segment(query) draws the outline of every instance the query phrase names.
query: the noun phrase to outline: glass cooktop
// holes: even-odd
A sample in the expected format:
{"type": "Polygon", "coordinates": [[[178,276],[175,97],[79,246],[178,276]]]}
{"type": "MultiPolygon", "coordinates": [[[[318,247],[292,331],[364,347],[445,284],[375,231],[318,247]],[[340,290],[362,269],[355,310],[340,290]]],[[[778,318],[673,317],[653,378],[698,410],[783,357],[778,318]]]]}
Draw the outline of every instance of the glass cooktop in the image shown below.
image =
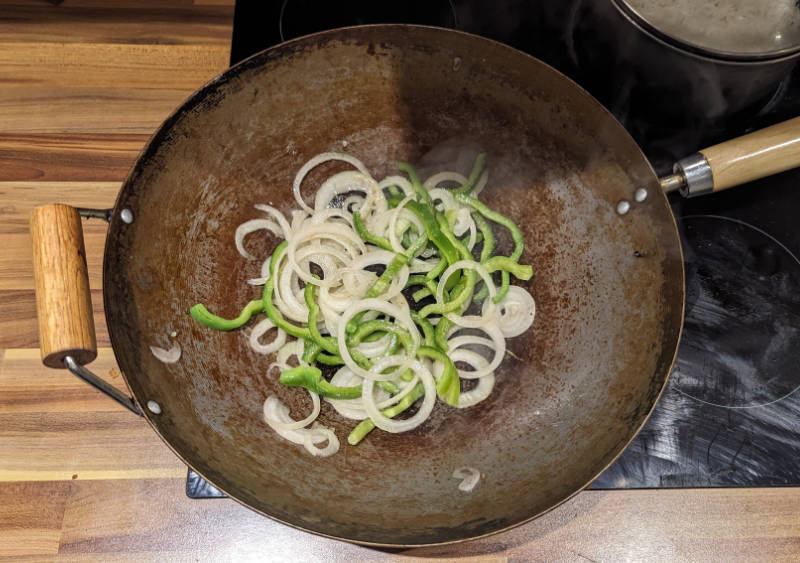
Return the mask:
{"type": "MultiPolygon", "coordinates": [[[[800,206],[800,170],[794,170],[715,195],[686,200],[675,194],[669,197],[680,228],[685,257],[687,299],[683,334],[672,376],[650,419],[621,457],[594,482],[592,488],[619,488],[800,485],[800,231],[796,220],[800,206]]],[[[541,58],[592,91],[593,76],[568,56],[563,33],[552,26],[552,16],[570,18],[570,10],[561,7],[548,14],[547,2],[438,0],[391,3],[345,0],[333,4],[316,0],[237,0],[231,54],[232,63],[283,40],[328,28],[367,23],[418,23],[459,29],[502,41],[541,58]]],[[[615,100],[603,100],[632,134],[660,174],[669,172],[673,162],[697,149],[800,114],[800,72],[794,70],[777,88],[773,97],[742,114],[716,123],[697,121],[660,126],[615,100]]],[[[197,498],[223,496],[190,470],[186,494],[197,498]]]]}

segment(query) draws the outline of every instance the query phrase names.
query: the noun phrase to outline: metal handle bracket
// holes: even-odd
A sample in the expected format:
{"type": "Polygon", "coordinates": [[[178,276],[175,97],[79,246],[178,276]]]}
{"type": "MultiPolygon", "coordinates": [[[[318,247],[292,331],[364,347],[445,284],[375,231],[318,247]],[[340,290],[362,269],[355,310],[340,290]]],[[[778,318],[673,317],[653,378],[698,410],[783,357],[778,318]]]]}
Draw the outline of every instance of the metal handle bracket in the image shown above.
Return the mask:
{"type": "Polygon", "coordinates": [[[133,398],[128,396],[102,379],[85,367],[77,363],[72,356],[65,356],[64,363],[69,371],[78,377],[131,411],[139,416],[143,416],[141,409],[133,398]]]}

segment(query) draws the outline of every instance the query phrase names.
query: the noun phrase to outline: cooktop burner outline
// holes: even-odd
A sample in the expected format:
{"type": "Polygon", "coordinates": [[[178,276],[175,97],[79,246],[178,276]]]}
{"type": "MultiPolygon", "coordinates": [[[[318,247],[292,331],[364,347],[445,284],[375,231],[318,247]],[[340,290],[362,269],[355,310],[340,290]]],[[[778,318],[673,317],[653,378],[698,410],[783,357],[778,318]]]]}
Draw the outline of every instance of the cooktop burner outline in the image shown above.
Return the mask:
{"type": "Polygon", "coordinates": [[[687,309],[685,315],[685,334],[672,375],[675,391],[704,404],[728,409],[750,409],[768,406],[783,400],[800,390],[796,371],[785,359],[786,353],[795,347],[800,347],[800,327],[793,327],[800,319],[788,311],[774,309],[790,302],[800,280],[800,260],[780,241],[765,231],[745,221],[719,215],[698,214],[684,216],[679,220],[687,259],[687,309]],[[696,385],[709,384],[714,388],[709,391],[714,400],[680,388],[683,382],[693,377],[696,385]],[[748,393],[748,385],[755,386],[760,395],[745,399],[722,402],[714,399],[743,390],[748,393]],[[765,391],[771,394],[776,378],[779,388],[777,397],[763,397],[765,391]],[[727,296],[726,292],[741,295],[743,304],[727,296]],[[771,340],[765,341],[771,330],[775,331],[771,340]],[[749,337],[755,344],[742,344],[749,337]],[[687,364],[693,374],[684,374],[687,364]],[[697,378],[716,379],[704,382],[697,378]],[[739,336],[738,340],[732,341],[731,336],[739,336]],[[725,382],[716,381],[727,377],[725,382]]]}

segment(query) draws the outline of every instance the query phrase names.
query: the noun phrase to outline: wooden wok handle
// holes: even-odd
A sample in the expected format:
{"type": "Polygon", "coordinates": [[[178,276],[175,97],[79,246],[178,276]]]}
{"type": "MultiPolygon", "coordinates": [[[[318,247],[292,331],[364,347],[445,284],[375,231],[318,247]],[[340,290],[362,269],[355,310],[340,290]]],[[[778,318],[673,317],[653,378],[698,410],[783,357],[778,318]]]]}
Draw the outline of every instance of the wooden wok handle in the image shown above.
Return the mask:
{"type": "Polygon", "coordinates": [[[33,254],[36,300],[42,362],[50,368],[66,368],[65,358],[70,355],[78,365],[88,364],[97,357],[97,349],[81,220],[77,208],[62,204],[53,204],[35,208],[30,219],[30,226],[33,243],[33,254]]]}
{"type": "Polygon", "coordinates": [[[678,189],[682,195],[689,197],[719,191],[800,166],[800,117],[798,117],[704,149],[677,162],[671,175],[660,179],[662,187],[667,191],[678,189]]]}
{"type": "Polygon", "coordinates": [[[716,192],[790,169],[800,165],[800,117],[798,117],[704,149],[698,152],[704,155],[711,169],[713,177],[713,186],[712,191],[716,192]]]}

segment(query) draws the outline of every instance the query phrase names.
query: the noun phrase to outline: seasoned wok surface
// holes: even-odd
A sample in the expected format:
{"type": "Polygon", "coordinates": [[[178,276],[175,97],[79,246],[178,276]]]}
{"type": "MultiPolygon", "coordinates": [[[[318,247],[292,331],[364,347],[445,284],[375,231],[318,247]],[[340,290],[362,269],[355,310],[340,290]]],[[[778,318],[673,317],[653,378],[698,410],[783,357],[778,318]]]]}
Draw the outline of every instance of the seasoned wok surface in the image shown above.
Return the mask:
{"type": "MultiPolygon", "coordinates": [[[[374,26],[321,33],[268,50],[238,65],[192,97],[153,138],[124,185],[116,206],[134,211],[133,224],[112,221],[104,267],[105,306],[116,357],[132,391],[141,405],[156,399],[163,413],[148,416],[156,431],[190,465],[229,495],[265,514],[310,531],[367,543],[413,545],[452,541],[490,533],[529,519],[577,492],[614,459],[640,427],[662,389],[677,347],[683,306],[683,276],[679,242],[669,207],[645,158],[621,126],[586,93],[543,63],[490,40],[438,29],[408,26],[374,26]],[[331,458],[317,459],[273,433],[262,420],[261,407],[267,395],[277,394],[298,417],[311,406],[303,391],[279,386],[276,372],[266,373],[272,358],[253,353],[242,333],[219,333],[195,324],[188,315],[189,306],[201,301],[229,316],[260,292],[244,282],[257,274],[261,263],[242,260],[232,244],[236,225],[258,215],[254,203],[271,203],[286,213],[295,206],[290,190],[294,173],[311,155],[330,150],[346,150],[364,161],[376,177],[391,173],[397,159],[416,163],[422,171],[469,167],[475,149],[489,152],[490,181],[481,198],[522,226],[527,246],[521,261],[534,265],[534,278],[525,285],[537,300],[537,318],[528,333],[508,341],[510,354],[498,370],[494,394],[474,408],[458,410],[440,403],[429,420],[414,431],[393,436],[376,430],[358,447],[345,445],[331,458]],[[161,364],[148,350],[175,329],[184,352],[178,364],[161,364]],[[469,495],[459,492],[452,471],[465,464],[479,469],[487,476],[469,495]],[[651,195],[622,217],[614,207],[640,186],[651,195]]],[[[334,428],[342,442],[353,425],[324,404],[319,421],[334,428]]],[[[255,255],[265,256],[278,241],[265,239],[247,246],[255,255]]]]}

